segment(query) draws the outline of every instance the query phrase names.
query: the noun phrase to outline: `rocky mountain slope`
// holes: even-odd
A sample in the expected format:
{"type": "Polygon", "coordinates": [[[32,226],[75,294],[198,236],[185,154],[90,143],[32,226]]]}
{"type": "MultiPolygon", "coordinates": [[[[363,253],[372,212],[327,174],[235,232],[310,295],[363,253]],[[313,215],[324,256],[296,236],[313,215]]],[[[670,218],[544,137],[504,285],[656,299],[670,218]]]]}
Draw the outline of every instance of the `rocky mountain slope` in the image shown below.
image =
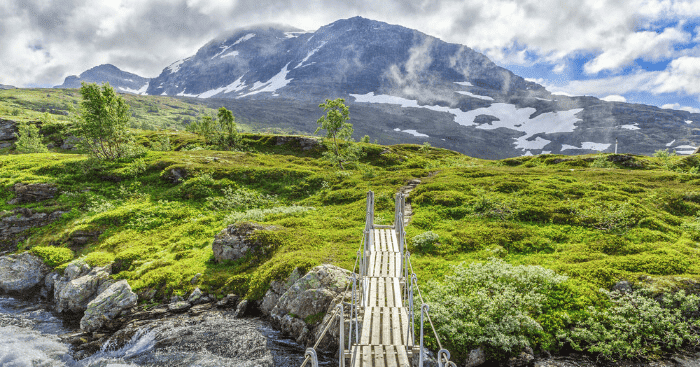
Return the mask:
{"type": "Polygon", "coordinates": [[[528,81],[493,63],[485,56],[463,45],[447,43],[415,30],[358,17],[336,21],[311,33],[287,26],[269,25],[242,29],[209,42],[192,55],[165,68],[158,77],[151,79],[145,90],[146,94],[206,98],[214,106],[227,106],[239,116],[283,129],[305,132],[315,131],[315,120],[320,114],[317,105],[326,98],[344,98],[351,107],[351,121],[355,127],[355,139],[367,134],[383,143],[428,143],[482,158],[499,158],[546,153],[580,154],[600,151],[613,152],[618,138],[620,152],[644,154],[667,148],[689,155],[700,142],[700,114],[665,109],[644,105],[602,101],[594,97],[553,95],[540,85],[528,81]]]}
{"type": "Polygon", "coordinates": [[[115,66],[110,64],[103,64],[90,69],[82,73],[78,76],[72,75],[67,77],[62,85],[55,86],[54,88],[80,88],[81,82],[94,83],[102,83],[107,82],[114,87],[118,91],[136,94],[144,94],[148,86],[149,79],[121,70],[115,66]]]}

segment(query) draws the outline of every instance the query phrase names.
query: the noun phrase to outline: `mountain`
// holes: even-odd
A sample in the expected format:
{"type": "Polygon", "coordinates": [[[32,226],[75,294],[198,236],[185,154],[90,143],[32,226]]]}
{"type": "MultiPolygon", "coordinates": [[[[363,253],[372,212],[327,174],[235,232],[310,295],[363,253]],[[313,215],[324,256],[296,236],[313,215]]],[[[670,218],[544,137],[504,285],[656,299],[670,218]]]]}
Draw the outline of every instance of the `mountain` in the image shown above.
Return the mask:
{"type": "Polygon", "coordinates": [[[337,21],[310,33],[290,26],[266,25],[240,29],[211,41],[198,50],[196,54],[171,64],[147,85],[146,94],[204,98],[213,107],[224,105],[246,120],[285,130],[309,133],[316,129],[315,121],[322,114],[317,105],[326,98],[344,98],[349,105],[356,139],[366,134],[382,143],[428,143],[482,158],[497,158],[546,153],[578,154],[614,150],[617,138],[620,152],[646,154],[667,148],[689,155],[700,143],[700,114],[664,109],[645,105],[603,101],[594,97],[553,95],[540,85],[526,80],[495,64],[485,56],[463,45],[448,43],[415,30],[358,17],[337,21]]]}
{"type": "Polygon", "coordinates": [[[6,85],[0,84],[0,90],[15,89],[17,88],[15,87],[10,85],[6,85]]]}
{"type": "Polygon", "coordinates": [[[78,76],[73,75],[66,77],[63,84],[53,88],[80,88],[82,82],[93,83],[108,83],[118,91],[135,94],[145,94],[147,87],[148,89],[149,79],[121,70],[115,66],[110,64],[103,64],[85,71],[78,76]]]}

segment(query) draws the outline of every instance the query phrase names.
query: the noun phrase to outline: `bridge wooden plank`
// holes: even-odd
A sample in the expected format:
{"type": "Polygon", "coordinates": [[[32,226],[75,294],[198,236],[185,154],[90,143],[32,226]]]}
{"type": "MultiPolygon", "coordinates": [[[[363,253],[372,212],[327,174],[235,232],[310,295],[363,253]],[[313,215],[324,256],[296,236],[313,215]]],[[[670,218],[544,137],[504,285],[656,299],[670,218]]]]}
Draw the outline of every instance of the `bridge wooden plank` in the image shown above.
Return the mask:
{"type": "Polygon", "coordinates": [[[377,345],[381,344],[381,331],[382,327],[381,322],[381,309],[376,309],[376,308],[372,310],[377,312],[372,312],[372,335],[370,339],[370,344],[377,345]]]}
{"type": "Polygon", "coordinates": [[[384,350],[384,346],[380,345],[375,345],[374,348],[374,359],[375,367],[384,367],[386,366],[385,361],[386,354],[384,350]]]}
{"type": "Polygon", "coordinates": [[[372,355],[371,350],[371,346],[363,346],[362,349],[362,367],[373,367],[372,355]]]}
{"type": "Polygon", "coordinates": [[[401,288],[399,280],[399,278],[391,278],[393,281],[393,295],[395,302],[395,307],[401,307],[402,303],[401,294],[401,288]]]}
{"type": "Polygon", "coordinates": [[[391,250],[389,251],[398,252],[399,252],[399,248],[396,231],[392,230],[390,233],[391,245],[391,250]]]}
{"type": "Polygon", "coordinates": [[[377,288],[378,278],[371,278],[370,281],[370,289],[369,300],[370,298],[369,307],[373,307],[377,305],[377,297],[378,293],[377,288]]]}
{"type": "Polygon", "coordinates": [[[393,346],[389,346],[391,347],[387,347],[387,351],[386,366],[389,367],[397,367],[397,347],[393,346]]]}
{"type": "Polygon", "coordinates": [[[398,351],[397,355],[399,364],[400,367],[408,367],[410,366],[405,348],[397,348],[397,353],[398,351]]]}
{"type": "Polygon", "coordinates": [[[399,313],[399,308],[392,308],[391,311],[392,324],[393,340],[393,344],[403,344],[402,331],[402,327],[401,320],[399,316],[400,312],[399,313]],[[396,321],[398,319],[398,326],[397,328],[396,321]]]}
{"type": "Polygon", "coordinates": [[[382,340],[380,344],[389,345],[393,344],[391,336],[392,336],[392,329],[393,327],[392,322],[392,318],[391,309],[381,309],[382,317],[382,340]]]}

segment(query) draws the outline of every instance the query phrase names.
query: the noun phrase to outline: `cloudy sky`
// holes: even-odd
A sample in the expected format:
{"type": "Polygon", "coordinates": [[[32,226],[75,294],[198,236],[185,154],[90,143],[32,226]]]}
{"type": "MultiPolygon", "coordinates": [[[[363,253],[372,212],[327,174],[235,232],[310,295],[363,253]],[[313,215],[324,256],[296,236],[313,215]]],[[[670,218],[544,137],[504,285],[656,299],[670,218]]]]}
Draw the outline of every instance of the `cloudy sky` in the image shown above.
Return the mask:
{"type": "Polygon", "coordinates": [[[307,30],[313,30],[339,19],[358,15],[419,30],[449,42],[464,44],[484,53],[497,63],[522,76],[541,83],[553,92],[595,96],[603,98],[700,112],[700,0],[356,0],[293,0],[1,0],[0,5],[0,83],[23,87],[60,85],[65,77],[104,63],[111,63],[122,69],[146,77],[155,77],[166,66],[177,60],[191,55],[206,42],[220,34],[236,28],[259,23],[283,23],[307,30]]]}

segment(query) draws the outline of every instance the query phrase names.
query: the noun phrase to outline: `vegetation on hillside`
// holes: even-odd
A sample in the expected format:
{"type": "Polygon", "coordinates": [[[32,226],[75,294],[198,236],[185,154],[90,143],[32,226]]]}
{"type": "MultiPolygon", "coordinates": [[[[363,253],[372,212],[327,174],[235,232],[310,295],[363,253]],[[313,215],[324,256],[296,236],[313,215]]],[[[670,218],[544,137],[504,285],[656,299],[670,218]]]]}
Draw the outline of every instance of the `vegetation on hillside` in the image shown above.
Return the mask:
{"type": "Polygon", "coordinates": [[[146,131],[136,136],[135,142],[148,149],[141,157],[102,162],[73,152],[0,155],[0,215],[16,215],[10,203],[14,183],[50,182],[57,185],[61,194],[55,199],[27,206],[39,212],[67,211],[61,219],[43,228],[34,229],[17,250],[31,249],[53,266],[63,266],[73,258],[82,257],[94,265],[112,262],[116,279],[127,279],[144,302],[160,302],[175,294],[183,295],[197,287],[220,296],[233,292],[254,300],[262,297],[272,279],[283,279],[296,267],[303,271],[323,262],[352,268],[364,225],[366,191],[376,192],[376,224],[389,224],[393,219],[394,193],[410,179],[422,177],[422,183],[410,194],[414,215],[407,234],[413,265],[444,345],[456,360],[463,360],[471,349],[482,346],[495,359],[526,349],[557,351],[582,350],[604,358],[656,358],[673,349],[698,345],[698,281],[700,277],[700,188],[700,158],[658,154],[654,157],[608,154],[578,156],[544,155],[487,162],[442,149],[413,145],[382,146],[365,143],[348,143],[362,153],[357,163],[340,170],[324,157],[324,145],[305,151],[293,141],[278,145],[276,135],[240,133],[240,151],[213,151],[202,136],[182,131],[146,131]],[[214,264],[211,246],[214,236],[228,224],[243,221],[265,222],[285,229],[258,234],[266,250],[235,262],[214,264]],[[84,244],[71,240],[76,233],[95,233],[94,240],[84,244]],[[621,292],[610,290],[622,280],[632,287],[621,292]],[[196,272],[204,274],[197,285],[189,284],[196,272]]]}

